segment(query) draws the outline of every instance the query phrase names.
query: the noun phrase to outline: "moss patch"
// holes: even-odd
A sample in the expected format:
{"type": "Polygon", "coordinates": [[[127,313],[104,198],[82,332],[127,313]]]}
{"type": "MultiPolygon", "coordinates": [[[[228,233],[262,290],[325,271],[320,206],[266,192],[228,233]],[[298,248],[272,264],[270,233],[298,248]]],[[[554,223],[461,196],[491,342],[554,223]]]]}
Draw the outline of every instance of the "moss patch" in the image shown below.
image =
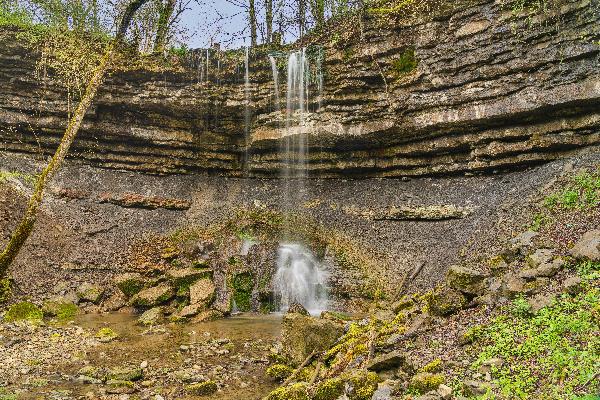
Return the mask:
{"type": "Polygon", "coordinates": [[[337,378],[332,378],[319,382],[315,389],[313,397],[314,400],[335,400],[344,394],[345,384],[341,379],[337,378]]]}
{"type": "Polygon", "coordinates": [[[270,377],[274,379],[282,381],[288,377],[293,373],[293,368],[283,364],[274,364],[267,369],[266,374],[270,377]]]}
{"type": "Polygon", "coordinates": [[[307,387],[305,383],[297,383],[292,385],[278,388],[270,393],[266,398],[266,400],[310,400],[307,391],[307,387]]]}
{"type": "Polygon", "coordinates": [[[190,385],[185,387],[185,391],[193,395],[200,396],[207,396],[215,393],[218,389],[217,383],[211,380],[203,382],[190,385]]]}
{"type": "Polygon", "coordinates": [[[105,327],[106,328],[101,328],[96,334],[95,336],[99,341],[104,342],[108,342],[116,339],[119,335],[113,330],[111,328],[105,327]]]}
{"type": "Polygon", "coordinates": [[[232,281],[233,293],[233,298],[237,306],[240,311],[251,311],[251,300],[252,290],[254,286],[254,280],[253,275],[249,272],[244,272],[234,276],[232,281]]]}
{"type": "Polygon", "coordinates": [[[349,384],[351,388],[348,394],[348,398],[351,400],[370,400],[377,389],[378,384],[381,380],[377,374],[373,372],[359,371],[348,375],[342,376],[342,379],[349,384]]]}
{"type": "Polygon", "coordinates": [[[415,52],[415,48],[408,48],[396,59],[392,61],[391,66],[393,72],[396,77],[401,77],[413,71],[417,68],[418,64],[418,60],[416,59],[415,52]]]}
{"type": "Polygon", "coordinates": [[[41,309],[33,303],[27,302],[21,302],[13,305],[9,308],[4,318],[5,321],[8,322],[23,321],[38,322],[42,321],[43,317],[43,313],[41,309]]]}

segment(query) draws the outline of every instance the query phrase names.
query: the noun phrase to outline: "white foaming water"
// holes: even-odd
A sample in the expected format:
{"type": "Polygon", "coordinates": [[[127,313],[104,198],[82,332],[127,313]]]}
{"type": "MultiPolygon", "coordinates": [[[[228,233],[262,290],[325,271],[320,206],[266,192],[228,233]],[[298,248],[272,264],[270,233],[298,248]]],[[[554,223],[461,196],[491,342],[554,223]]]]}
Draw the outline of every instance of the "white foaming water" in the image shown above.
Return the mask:
{"type": "Polygon", "coordinates": [[[272,55],[268,55],[269,59],[271,65],[274,83],[275,105],[275,111],[280,112],[281,105],[280,105],[279,82],[279,72],[277,68],[276,58],[272,55]]]}
{"type": "Polygon", "coordinates": [[[327,308],[327,286],[328,277],[326,272],[318,261],[308,249],[299,244],[286,243],[280,245],[277,264],[277,269],[274,280],[274,287],[280,311],[286,311],[292,303],[301,303],[312,315],[316,315],[327,308]]]}

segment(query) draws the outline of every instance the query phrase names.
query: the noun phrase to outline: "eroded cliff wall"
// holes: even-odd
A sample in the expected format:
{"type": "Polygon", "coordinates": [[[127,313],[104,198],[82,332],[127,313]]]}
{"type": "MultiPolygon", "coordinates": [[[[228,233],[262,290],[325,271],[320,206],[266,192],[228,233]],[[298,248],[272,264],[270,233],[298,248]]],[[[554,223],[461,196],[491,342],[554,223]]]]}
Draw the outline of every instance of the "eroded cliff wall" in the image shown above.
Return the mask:
{"type": "MultiPolygon", "coordinates": [[[[75,158],[106,167],[153,172],[206,172],[238,176],[244,174],[243,160],[248,153],[250,176],[278,176],[283,165],[279,153],[281,137],[301,131],[309,134],[311,177],[355,176],[360,177],[409,176],[514,168],[555,159],[600,144],[600,5],[597,0],[563,0],[555,7],[535,15],[517,14],[494,1],[475,2],[421,21],[385,23],[371,17],[352,40],[341,43],[332,38],[323,45],[324,90],[322,96],[312,95],[304,126],[285,132],[282,112],[273,111],[275,98],[271,68],[264,52],[250,58],[249,104],[246,110],[243,68],[224,67],[222,73],[200,81],[197,69],[178,73],[128,72],[114,74],[105,84],[88,115],[72,153],[75,158]],[[404,56],[414,57],[417,66],[408,70],[400,63],[404,56]],[[250,116],[249,138],[245,138],[245,110],[250,116]]],[[[66,125],[67,95],[49,78],[40,80],[35,73],[36,56],[20,45],[13,32],[0,33],[0,146],[8,152],[51,152],[66,125]]],[[[283,81],[281,95],[286,96],[283,81]]]]}

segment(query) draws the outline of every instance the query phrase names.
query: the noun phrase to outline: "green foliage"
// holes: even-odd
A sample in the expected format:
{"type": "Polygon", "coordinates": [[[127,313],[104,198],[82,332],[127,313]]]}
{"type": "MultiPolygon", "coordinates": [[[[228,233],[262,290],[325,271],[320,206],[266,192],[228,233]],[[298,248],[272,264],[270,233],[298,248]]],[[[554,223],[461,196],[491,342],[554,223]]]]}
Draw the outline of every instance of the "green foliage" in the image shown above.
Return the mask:
{"type": "Polygon", "coordinates": [[[7,26],[23,29],[29,28],[34,25],[32,20],[31,15],[24,10],[18,7],[15,3],[7,1],[2,1],[0,4],[0,27],[7,26]]]}
{"type": "Polygon", "coordinates": [[[553,194],[545,198],[544,202],[544,206],[550,209],[584,209],[596,207],[600,204],[600,171],[596,171],[592,173],[583,172],[574,177],[572,180],[561,192],[553,194]]]}
{"type": "Polygon", "coordinates": [[[485,327],[482,325],[476,325],[471,327],[463,334],[463,338],[466,343],[473,343],[477,341],[477,340],[481,338],[485,331],[485,327]]]}
{"type": "Polygon", "coordinates": [[[15,394],[2,387],[0,387],[0,400],[17,400],[18,398],[17,394],[15,394]]]}
{"type": "Polygon", "coordinates": [[[523,296],[520,296],[513,300],[511,311],[512,315],[524,318],[531,314],[531,309],[530,305],[527,301],[523,296]]]}
{"type": "Polygon", "coordinates": [[[408,48],[396,59],[391,62],[392,69],[396,77],[400,77],[415,70],[417,68],[418,62],[415,55],[415,48],[408,48]]]}
{"type": "Polygon", "coordinates": [[[26,321],[35,322],[40,322],[43,318],[43,313],[41,309],[33,303],[27,302],[21,302],[15,304],[10,307],[4,317],[4,320],[7,322],[26,321]]]}
{"type": "Polygon", "coordinates": [[[493,320],[486,328],[480,343],[479,356],[472,368],[478,368],[484,361],[494,358],[500,358],[505,361],[501,367],[492,367],[492,375],[499,387],[499,394],[517,399],[543,398],[550,399],[571,399],[576,395],[586,395],[599,384],[596,374],[600,367],[600,291],[597,280],[582,293],[574,298],[564,294],[554,305],[543,308],[534,317],[526,314],[521,300],[511,307],[511,312],[503,314],[493,320]]]}

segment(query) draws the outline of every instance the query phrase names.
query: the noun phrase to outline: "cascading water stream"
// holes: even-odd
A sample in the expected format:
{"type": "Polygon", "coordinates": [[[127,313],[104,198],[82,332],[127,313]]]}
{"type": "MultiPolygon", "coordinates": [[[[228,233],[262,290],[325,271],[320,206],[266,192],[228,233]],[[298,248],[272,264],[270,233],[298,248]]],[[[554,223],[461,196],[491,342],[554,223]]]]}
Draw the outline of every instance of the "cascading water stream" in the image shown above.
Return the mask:
{"type": "Polygon", "coordinates": [[[281,108],[279,88],[279,72],[277,66],[277,61],[273,55],[269,55],[269,60],[271,65],[274,83],[274,89],[275,98],[274,100],[275,110],[279,115],[281,108]]]}
{"type": "MultiPolygon", "coordinates": [[[[302,203],[306,190],[306,179],[308,175],[308,141],[305,125],[305,115],[308,110],[310,65],[305,49],[291,53],[288,57],[285,130],[281,142],[283,194],[281,207],[285,214],[283,232],[284,242],[279,246],[277,268],[274,280],[274,287],[281,311],[285,311],[294,302],[300,303],[314,315],[327,307],[327,274],[321,265],[308,248],[300,244],[289,242],[292,235],[290,222],[288,217],[302,203]]],[[[270,56],[275,89],[275,108],[279,107],[279,87],[277,65],[274,57],[270,56]]]]}

